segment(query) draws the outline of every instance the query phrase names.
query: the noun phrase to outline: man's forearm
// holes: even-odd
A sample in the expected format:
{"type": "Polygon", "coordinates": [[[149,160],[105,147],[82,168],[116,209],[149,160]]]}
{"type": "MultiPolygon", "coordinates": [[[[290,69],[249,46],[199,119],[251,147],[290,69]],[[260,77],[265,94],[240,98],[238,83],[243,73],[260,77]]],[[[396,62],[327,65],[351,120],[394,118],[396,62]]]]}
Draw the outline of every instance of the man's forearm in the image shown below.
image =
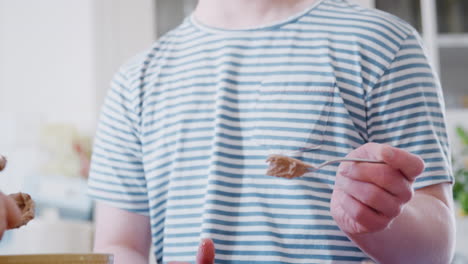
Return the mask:
{"type": "Polygon", "coordinates": [[[413,198],[405,207],[402,212],[387,229],[374,233],[355,235],[348,235],[359,247],[376,261],[382,264],[408,263],[417,264],[424,264],[428,263],[435,264],[449,264],[452,257],[454,248],[454,242],[455,227],[453,213],[451,208],[438,199],[430,195],[416,192],[413,198]]]}
{"type": "Polygon", "coordinates": [[[101,248],[95,248],[94,252],[100,252],[108,254],[113,254],[114,256],[114,264],[126,264],[130,263],[135,264],[147,264],[148,262],[148,256],[144,256],[139,252],[133,249],[124,246],[116,245],[111,245],[113,246],[108,246],[101,248]]]}

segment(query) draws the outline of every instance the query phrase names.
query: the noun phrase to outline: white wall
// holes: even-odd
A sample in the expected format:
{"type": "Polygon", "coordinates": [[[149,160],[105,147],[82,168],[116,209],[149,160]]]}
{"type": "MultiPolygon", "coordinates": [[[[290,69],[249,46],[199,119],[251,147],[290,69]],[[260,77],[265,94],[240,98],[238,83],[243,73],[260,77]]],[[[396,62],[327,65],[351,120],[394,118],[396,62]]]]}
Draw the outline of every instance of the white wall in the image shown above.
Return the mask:
{"type": "Polygon", "coordinates": [[[99,108],[102,103],[110,81],[113,75],[120,65],[131,57],[148,48],[155,41],[156,29],[156,23],[154,5],[154,0],[101,0],[94,1],[95,33],[95,43],[96,65],[97,69],[96,76],[96,83],[97,89],[96,98],[96,102],[99,108]]]}
{"type": "Polygon", "coordinates": [[[0,0],[0,154],[7,154],[10,159],[8,169],[0,179],[0,191],[15,191],[22,187],[24,175],[36,175],[41,156],[37,142],[40,126],[49,122],[59,122],[74,125],[82,132],[93,135],[101,105],[113,74],[120,64],[138,52],[150,46],[154,39],[155,32],[153,2],[152,0],[16,0],[0,0]]]}
{"type": "Polygon", "coordinates": [[[11,117],[23,113],[27,113],[31,119],[44,119],[44,121],[55,121],[68,122],[87,130],[92,130],[95,120],[96,106],[95,97],[93,45],[94,45],[92,10],[92,0],[71,1],[57,0],[0,0],[0,115],[11,117]]]}
{"type": "Polygon", "coordinates": [[[0,179],[1,190],[5,192],[17,191],[21,189],[27,176],[37,175],[42,156],[39,150],[37,139],[41,125],[47,122],[62,122],[72,124],[84,132],[93,133],[96,120],[96,113],[94,47],[92,0],[75,1],[71,0],[0,0],[0,153],[9,156],[9,166],[0,179]]]}
{"type": "MultiPolygon", "coordinates": [[[[41,176],[40,167],[44,158],[37,139],[41,125],[50,122],[68,123],[75,126],[82,132],[93,136],[100,107],[112,76],[120,64],[138,52],[150,46],[155,39],[153,0],[0,0],[0,154],[6,154],[9,158],[8,168],[0,175],[0,191],[7,193],[25,191],[25,186],[36,184],[47,191],[57,193],[54,187],[38,182],[41,176]]],[[[89,223],[83,223],[83,228],[78,230],[73,224],[60,221],[52,223],[40,215],[34,222],[23,229],[11,231],[4,236],[0,248],[0,254],[16,253],[85,252],[90,250],[91,227],[89,223]],[[50,233],[50,227],[60,227],[60,236],[50,236],[47,240],[39,239],[43,233],[50,233]],[[71,237],[75,240],[63,240],[71,237]]],[[[70,199],[58,199],[72,207],[70,199]]]]}
{"type": "Polygon", "coordinates": [[[150,46],[154,39],[155,32],[153,19],[152,0],[96,0],[0,0],[0,117],[24,116],[28,119],[40,119],[47,121],[69,122],[86,131],[94,131],[97,113],[102,102],[103,95],[107,89],[112,75],[121,63],[138,52],[150,46]]]}
{"type": "Polygon", "coordinates": [[[364,6],[369,7],[374,7],[375,5],[375,0],[353,0],[356,2],[364,6]]]}

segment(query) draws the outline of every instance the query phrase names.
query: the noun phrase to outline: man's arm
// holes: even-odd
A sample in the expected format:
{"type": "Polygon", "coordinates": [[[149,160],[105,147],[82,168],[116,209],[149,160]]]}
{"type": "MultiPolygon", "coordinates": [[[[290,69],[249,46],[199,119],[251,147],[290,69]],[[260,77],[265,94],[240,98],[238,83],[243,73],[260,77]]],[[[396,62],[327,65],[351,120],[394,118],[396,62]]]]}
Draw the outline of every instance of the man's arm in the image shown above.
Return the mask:
{"type": "Polygon", "coordinates": [[[125,264],[129,263],[136,264],[147,264],[151,242],[151,234],[149,217],[133,213],[123,210],[98,202],[97,202],[95,214],[96,227],[94,251],[102,253],[110,253],[114,255],[114,264],[125,264]]]}
{"type": "Polygon", "coordinates": [[[348,235],[363,251],[380,263],[415,263],[449,264],[453,255],[455,226],[454,222],[451,189],[450,183],[443,183],[417,190],[414,196],[410,201],[403,209],[401,214],[392,222],[388,228],[378,232],[365,234],[348,235]]]}
{"type": "Polygon", "coordinates": [[[413,192],[412,185],[424,169],[424,163],[419,157],[401,149],[382,144],[368,143],[351,152],[348,156],[358,158],[370,158],[384,161],[384,164],[359,163],[343,163],[339,166],[331,203],[331,211],[335,220],[343,232],[365,252],[380,264],[414,263],[448,264],[452,258],[454,247],[454,235],[455,231],[451,189],[450,183],[443,183],[423,188],[413,192]]]}

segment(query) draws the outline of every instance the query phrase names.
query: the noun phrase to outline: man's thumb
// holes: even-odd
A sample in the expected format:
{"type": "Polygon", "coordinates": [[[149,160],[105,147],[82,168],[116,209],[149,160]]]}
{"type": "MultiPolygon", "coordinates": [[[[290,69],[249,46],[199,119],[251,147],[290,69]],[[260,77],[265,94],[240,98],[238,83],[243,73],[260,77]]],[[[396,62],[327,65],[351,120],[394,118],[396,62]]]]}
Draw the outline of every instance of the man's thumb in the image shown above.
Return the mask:
{"type": "Polygon", "coordinates": [[[215,250],[214,244],[212,240],[208,238],[206,238],[201,241],[198,251],[197,256],[197,264],[214,264],[215,250]]]}

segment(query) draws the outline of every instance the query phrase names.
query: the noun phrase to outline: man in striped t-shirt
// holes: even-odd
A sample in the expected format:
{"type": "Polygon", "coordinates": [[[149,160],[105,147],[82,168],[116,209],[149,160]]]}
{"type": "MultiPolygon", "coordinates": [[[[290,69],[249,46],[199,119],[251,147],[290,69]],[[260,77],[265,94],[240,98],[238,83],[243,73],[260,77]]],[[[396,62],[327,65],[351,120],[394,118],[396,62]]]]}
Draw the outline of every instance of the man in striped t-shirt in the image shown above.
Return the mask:
{"type": "Polygon", "coordinates": [[[95,142],[88,193],[97,200],[95,251],[115,253],[117,263],[147,263],[150,244],[157,263],[195,262],[199,243],[203,239],[198,263],[359,263],[369,259],[382,263],[448,263],[452,254],[454,232],[451,193],[452,178],[440,85],[421,46],[418,34],[406,23],[386,13],[360,7],[345,0],[200,0],[194,13],[179,26],[158,40],[150,49],[126,63],[116,74],[104,105],[95,142]],[[293,180],[266,176],[266,158],[272,154],[285,154],[314,165],[343,156],[383,160],[385,164],[351,163],[334,164],[293,180]]]}

